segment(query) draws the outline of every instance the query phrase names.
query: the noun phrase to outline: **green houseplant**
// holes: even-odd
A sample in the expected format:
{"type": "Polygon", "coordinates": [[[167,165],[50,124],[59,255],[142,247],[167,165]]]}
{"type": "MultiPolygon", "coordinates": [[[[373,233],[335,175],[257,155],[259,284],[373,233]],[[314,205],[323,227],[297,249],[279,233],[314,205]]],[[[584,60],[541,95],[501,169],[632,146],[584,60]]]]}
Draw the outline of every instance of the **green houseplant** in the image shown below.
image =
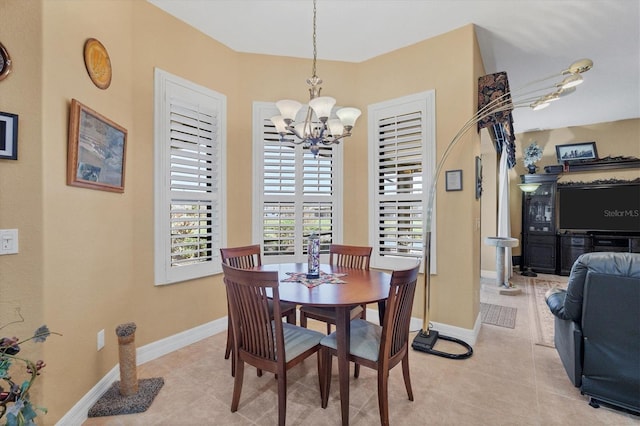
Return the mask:
{"type": "Polygon", "coordinates": [[[0,418],[5,421],[4,425],[9,426],[36,425],[35,420],[38,411],[46,413],[46,408],[36,406],[32,404],[29,392],[41,370],[46,365],[43,360],[34,361],[18,355],[21,349],[20,345],[27,342],[44,342],[52,333],[45,324],[37,329],[31,337],[21,340],[16,337],[0,337],[0,418]],[[23,377],[25,377],[21,384],[16,383],[23,377]]]}

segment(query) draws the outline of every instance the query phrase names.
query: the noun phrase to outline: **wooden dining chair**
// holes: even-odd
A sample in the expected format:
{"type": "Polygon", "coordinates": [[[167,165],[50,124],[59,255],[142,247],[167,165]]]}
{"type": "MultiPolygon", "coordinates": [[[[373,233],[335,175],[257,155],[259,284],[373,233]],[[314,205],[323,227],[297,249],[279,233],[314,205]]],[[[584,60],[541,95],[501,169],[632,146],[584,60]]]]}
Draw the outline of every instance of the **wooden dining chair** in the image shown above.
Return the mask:
{"type": "MultiPolygon", "coordinates": [[[[372,251],[372,247],[353,246],[345,245],[331,244],[329,251],[329,263],[332,265],[367,270],[369,269],[370,259],[372,251]]],[[[308,306],[300,307],[300,324],[303,328],[307,326],[307,319],[310,318],[327,323],[327,334],[331,334],[331,325],[336,323],[336,316],[335,309],[331,308],[308,306]]],[[[351,309],[350,316],[351,319],[358,318],[366,319],[366,305],[358,305],[351,309]]]]}
{"type": "MultiPolygon", "coordinates": [[[[419,268],[419,264],[408,270],[393,271],[391,278],[389,295],[382,326],[359,319],[351,320],[350,336],[349,361],[377,370],[378,392],[378,401],[381,425],[389,425],[388,386],[389,370],[401,362],[402,366],[404,381],[409,400],[414,401],[409,372],[409,328],[412,308],[419,268]]],[[[337,354],[337,344],[336,333],[332,333],[322,339],[321,385],[322,407],[327,408],[332,366],[332,357],[337,354]]]]}
{"type": "MultiPolygon", "coordinates": [[[[250,245],[246,246],[227,248],[221,248],[220,251],[223,263],[239,269],[250,269],[257,266],[261,266],[261,252],[260,245],[250,245]]],[[[280,302],[280,310],[282,317],[286,317],[287,323],[296,324],[296,305],[292,303],[280,302]]],[[[233,345],[233,336],[230,315],[228,316],[227,341],[225,351],[225,359],[229,359],[233,345]]],[[[235,375],[235,365],[232,359],[232,375],[235,375]]],[[[273,302],[269,302],[269,309],[273,313],[273,302]]],[[[259,375],[262,373],[259,370],[259,375]]]]}
{"type": "MultiPolygon", "coordinates": [[[[227,290],[234,336],[233,356],[236,361],[236,370],[231,408],[232,413],[237,411],[242,390],[245,362],[259,369],[274,373],[278,383],[278,424],[285,426],[287,389],[287,371],[318,351],[320,347],[320,340],[325,336],[321,333],[283,322],[279,302],[279,287],[278,273],[274,271],[260,271],[239,269],[223,264],[224,280],[227,290]],[[272,299],[273,313],[269,308],[272,299]]],[[[318,377],[320,381],[321,359],[318,353],[317,361],[318,377]]],[[[325,386],[320,382],[320,390],[325,386]]]]}

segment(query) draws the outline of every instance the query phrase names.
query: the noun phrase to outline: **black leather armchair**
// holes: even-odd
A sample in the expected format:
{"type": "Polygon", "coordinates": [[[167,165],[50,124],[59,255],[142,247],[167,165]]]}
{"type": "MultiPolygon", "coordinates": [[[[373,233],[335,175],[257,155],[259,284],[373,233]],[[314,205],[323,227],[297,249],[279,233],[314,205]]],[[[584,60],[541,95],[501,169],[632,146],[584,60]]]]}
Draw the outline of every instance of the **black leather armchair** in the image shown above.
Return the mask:
{"type": "Polygon", "coordinates": [[[574,385],[580,388],[582,394],[590,396],[590,405],[598,407],[600,401],[640,413],[640,254],[624,253],[598,253],[586,253],[577,259],[571,270],[567,290],[552,289],[546,293],[546,302],[555,317],[555,345],[568,376],[574,385]]]}

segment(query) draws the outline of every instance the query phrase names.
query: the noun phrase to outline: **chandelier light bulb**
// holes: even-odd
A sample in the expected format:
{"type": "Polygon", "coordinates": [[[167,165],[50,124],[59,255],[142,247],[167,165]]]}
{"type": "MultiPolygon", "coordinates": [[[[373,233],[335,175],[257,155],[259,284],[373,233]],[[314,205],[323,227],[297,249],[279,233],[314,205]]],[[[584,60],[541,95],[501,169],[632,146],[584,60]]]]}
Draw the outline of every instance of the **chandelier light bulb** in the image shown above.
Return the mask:
{"type": "Polygon", "coordinates": [[[570,65],[568,69],[563,71],[562,74],[578,74],[589,71],[593,66],[593,60],[587,58],[581,59],[576,61],[570,65]]]}
{"type": "Polygon", "coordinates": [[[314,111],[317,117],[322,121],[326,121],[331,114],[331,111],[336,102],[336,99],[331,97],[326,96],[322,96],[310,100],[309,105],[314,111]]]}
{"type": "Polygon", "coordinates": [[[334,119],[336,118],[332,119],[329,119],[327,125],[328,123],[329,130],[331,135],[335,137],[342,135],[342,134],[344,130],[344,126],[340,119],[334,119]]]}
{"type": "Polygon", "coordinates": [[[342,123],[344,127],[351,129],[354,126],[357,119],[361,114],[361,112],[359,109],[351,107],[347,107],[337,110],[336,114],[342,123]]]}
{"type": "Polygon", "coordinates": [[[307,122],[303,122],[296,124],[294,127],[294,133],[300,138],[305,139],[309,137],[311,137],[311,128],[306,126],[307,122]]]}
{"type": "Polygon", "coordinates": [[[534,111],[538,111],[548,107],[550,104],[548,101],[538,100],[531,105],[531,107],[534,111]]]}
{"type": "Polygon", "coordinates": [[[283,135],[287,133],[287,125],[283,117],[284,116],[279,115],[271,118],[272,123],[276,126],[276,130],[279,134],[283,135]]]}
{"type": "Polygon", "coordinates": [[[567,77],[560,83],[557,86],[563,89],[566,89],[574,87],[579,85],[583,83],[584,79],[583,78],[580,74],[571,74],[567,77]]]}
{"type": "Polygon", "coordinates": [[[275,103],[280,112],[284,120],[295,121],[296,116],[299,110],[301,109],[302,105],[300,102],[293,100],[281,100],[275,103]]]}

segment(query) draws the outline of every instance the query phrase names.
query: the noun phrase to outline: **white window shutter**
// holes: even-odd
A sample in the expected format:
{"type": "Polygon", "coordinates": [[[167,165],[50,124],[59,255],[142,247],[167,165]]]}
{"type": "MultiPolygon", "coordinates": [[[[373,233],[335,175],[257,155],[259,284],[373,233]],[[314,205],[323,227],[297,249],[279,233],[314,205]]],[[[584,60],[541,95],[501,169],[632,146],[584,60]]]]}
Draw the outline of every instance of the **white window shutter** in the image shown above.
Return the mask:
{"type": "Polygon", "coordinates": [[[414,95],[369,106],[370,151],[371,212],[372,216],[370,232],[370,238],[373,247],[372,266],[391,269],[398,269],[411,266],[417,257],[422,259],[424,255],[425,217],[428,190],[433,168],[434,137],[435,133],[433,115],[433,91],[414,95]]]}
{"type": "Polygon", "coordinates": [[[226,245],[224,211],[224,154],[226,110],[226,98],[222,95],[156,69],[156,228],[156,284],[166,284],[200,277],[220,272],[220,247],[226,245]]]}
{"type": "Polygon", "coordinates": [[[296,145],[291,142],[281,142],[269,117],[279,114],[273,103],[254,102],[254,188],[258,188],[254,194],[254,242],[262,245],[264,263],[305,261],[308,236],[313,232],[319,233],[321,238],[321,253],[327,253],[331,242],[341,242],[342,202],[342,150],[340,145],[322,146],[317,159],[301,145],[296,145]]]}

